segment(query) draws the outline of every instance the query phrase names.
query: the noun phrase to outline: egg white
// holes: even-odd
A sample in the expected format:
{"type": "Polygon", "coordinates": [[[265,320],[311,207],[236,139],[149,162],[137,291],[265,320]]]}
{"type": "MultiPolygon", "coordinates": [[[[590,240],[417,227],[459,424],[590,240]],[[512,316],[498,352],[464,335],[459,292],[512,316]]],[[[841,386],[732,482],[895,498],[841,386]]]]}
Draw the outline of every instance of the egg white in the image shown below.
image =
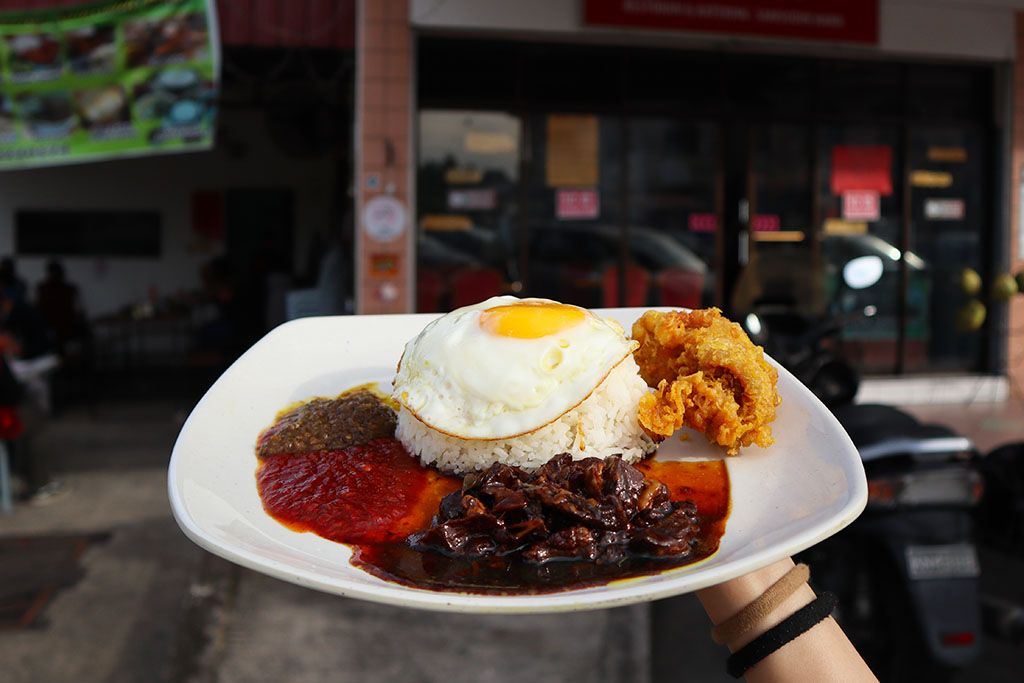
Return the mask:
{"type": "Polygon", "coordinates": [[[439,432],[465,439],[505,439],[530,433],[561,417],[585,400],[635,347],[636,342],[627,339],[621,327],[586,310],[580,323],[545,337],[527,339],[501,336],[486,331],[479,323],[483,310],[525,301],[556,303],[549,300],[502,296],[453,311],[435,320],[406,345],[394,383],[394,398],[426,425],[439,432]]]}

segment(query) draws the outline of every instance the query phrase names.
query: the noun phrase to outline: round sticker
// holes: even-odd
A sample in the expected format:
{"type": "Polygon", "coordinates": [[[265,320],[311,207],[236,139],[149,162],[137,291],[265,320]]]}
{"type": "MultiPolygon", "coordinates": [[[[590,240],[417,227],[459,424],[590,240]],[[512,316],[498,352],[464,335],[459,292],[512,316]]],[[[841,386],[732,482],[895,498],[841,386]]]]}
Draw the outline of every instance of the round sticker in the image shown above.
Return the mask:
{"type": "Polygon", "coordinates": [[[367,235],[380,242],[390,242],[402,235],[405,229],[405,208],[401,201],[389,196],[382,195],[373,198],[364,205],[363,212],[363,226],[367,235]]]}

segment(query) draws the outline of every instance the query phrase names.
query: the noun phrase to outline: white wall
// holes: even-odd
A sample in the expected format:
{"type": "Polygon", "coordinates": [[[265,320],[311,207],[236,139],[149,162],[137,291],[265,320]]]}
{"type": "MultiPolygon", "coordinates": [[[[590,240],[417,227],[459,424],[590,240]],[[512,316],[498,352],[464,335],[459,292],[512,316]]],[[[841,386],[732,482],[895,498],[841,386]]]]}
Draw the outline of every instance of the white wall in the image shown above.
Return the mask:
{"type": "MultiPolygon", "coordinates": [[[[146,298],[152,286],[162,295],[199,287],[198,268],[216,253],[195,251],[192,230],[192,192],[230,188],[294,188],[296,201],[295,258],[304,265],[309,240],[314,233],[327,231],[332,199],[335,165],[329,155],[320,160],[298,161],[289,158],[272,144],[265,131],[262,112],[254,110],[228,110],[221,114],[221,126],[228,138],[245,149],[239,156],[230,155],[221,145],[209,152],[161,156],[33,170],[0,172],[0,255],[14,254],[13,219],[18,208],[107,209],[157,209],[162,215],[161,252],[159,259],[75,257],[62,258],[70,280],[79,286],[89,316],[111,312],[146,298]]],[[[19,272],[33,288],[43,275],[45,258],[17,257],[19,272]]]]}
{"type": "Polygon", "coordinates": [[[689,47],[781,48],[794,51],[840,52],[849,54],[886,53],[928,57],[953,57],[1000,61],[1013,60],[1015,53],[1015,11],[1024,10],[1024,1],[1014,0],[880,0],[880,38],[878,47],[863,47],[816,44],[810,41],[778,40],[646,30],[591,28],[582,25],[582,0],[411,0],[411,23],[423,29],[549,34],[554,41],[559,33],[572,38],[604,39],[620,42],[673,44],[689,47]]]}

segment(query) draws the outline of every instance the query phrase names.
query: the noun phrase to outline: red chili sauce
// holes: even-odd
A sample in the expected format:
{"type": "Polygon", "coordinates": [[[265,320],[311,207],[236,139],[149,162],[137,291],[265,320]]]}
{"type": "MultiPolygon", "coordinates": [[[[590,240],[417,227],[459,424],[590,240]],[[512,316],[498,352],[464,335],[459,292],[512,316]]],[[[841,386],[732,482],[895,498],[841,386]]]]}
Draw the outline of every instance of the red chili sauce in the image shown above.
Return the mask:
{"type": "Polygon", "coordinates": [[[427,528],[443,497],[461,486],[461,479],[425,467],[394,438],[379,438],[365,445],[334,451],[273,455],[262,460],[257,471],[258,490],[266,512],[291,529],[310,532],[353,547],[352,564],[386,580],[424,589],[491,594],[536,594],[603,584],[614,580],[656,573],[702,560],[717,551],[730,508],[729,479],[724,461],[686,462],[649,460],[637,466],[647,475],[666,484],[673,500],[695,502],[700,520],[699,550],[684,560],[632,559],[620,565],[603,565],[578,561],[559,561],[537,565],[505,557],[477,559],[454,558],[440,553],[415,551],[404,542],[411,533],[427,528]]]}

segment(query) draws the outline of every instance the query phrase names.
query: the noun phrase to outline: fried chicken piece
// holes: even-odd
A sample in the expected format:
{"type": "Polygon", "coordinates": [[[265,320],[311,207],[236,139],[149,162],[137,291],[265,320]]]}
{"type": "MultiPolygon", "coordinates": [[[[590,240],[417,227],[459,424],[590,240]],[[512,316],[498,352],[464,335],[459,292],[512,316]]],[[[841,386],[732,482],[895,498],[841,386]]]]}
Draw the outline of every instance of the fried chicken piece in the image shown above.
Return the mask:
{"type": "Polygon", "coordinates": [[[758,445],[764,447],[773,444],[770,425],[780,400],[776,390],[777,372],[766,360],[762,349],[752,343],[740,326],[726,319],[716,307],[689,312],[679,311],[665,313],[649,310],[633,325],[632,336],[641,344],[634,354],[643,379],[657,391],[642,397],[637,415],[642,426],[655,437],[666,438],[684,425],[703,432],[709,440],[726,448],[729,454],[736,454],[741,446],[758,445]]]}

